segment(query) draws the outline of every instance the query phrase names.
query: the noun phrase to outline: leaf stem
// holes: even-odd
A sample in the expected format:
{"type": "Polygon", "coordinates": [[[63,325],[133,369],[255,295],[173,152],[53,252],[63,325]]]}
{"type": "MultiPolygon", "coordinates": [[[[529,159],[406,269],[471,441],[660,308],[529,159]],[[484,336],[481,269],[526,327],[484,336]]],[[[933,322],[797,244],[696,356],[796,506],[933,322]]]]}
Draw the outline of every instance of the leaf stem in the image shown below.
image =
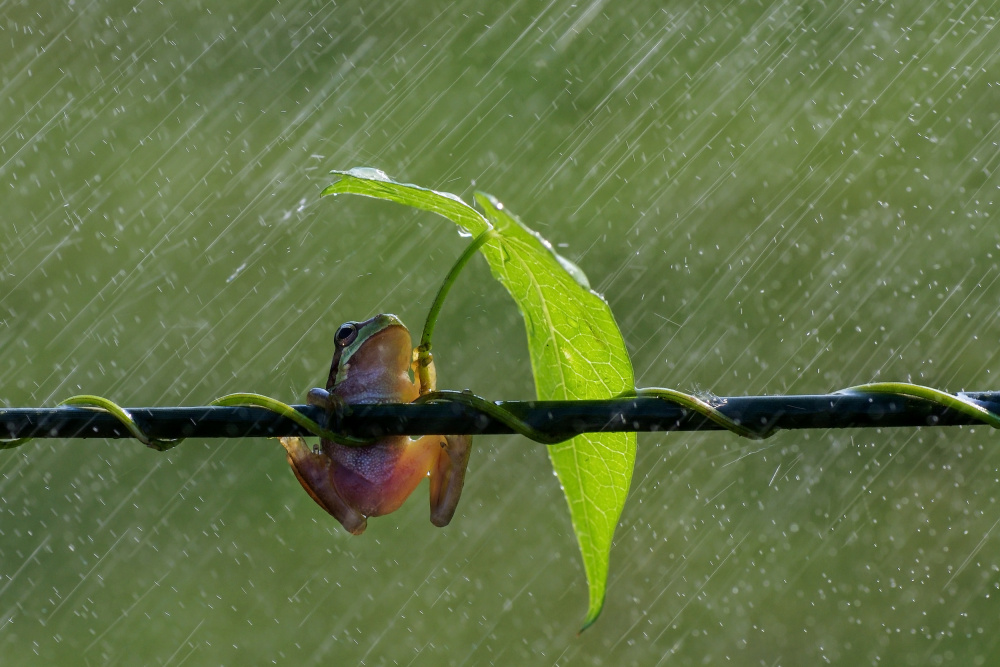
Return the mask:
{"type": "Polygon", "coordinates": [[[430,376],[429,368],[433,358],[431,353],[433,332],[445,299],[463,269],[479,249],[489,240],[499,236],[493,229],[488,229],[477,236],[465,249],[456,261],[446,276],[431,305],[422,332],[419,345],[417,349],[417,372],[421,394],[426,394],[435,383],[430,376]]]}

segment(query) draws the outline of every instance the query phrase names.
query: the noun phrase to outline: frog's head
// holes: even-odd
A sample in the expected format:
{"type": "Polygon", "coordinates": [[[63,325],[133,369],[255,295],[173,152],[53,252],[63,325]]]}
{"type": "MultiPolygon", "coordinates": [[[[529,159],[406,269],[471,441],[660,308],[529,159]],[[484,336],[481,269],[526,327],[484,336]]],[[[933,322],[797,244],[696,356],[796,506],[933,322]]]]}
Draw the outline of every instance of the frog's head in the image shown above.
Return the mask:
{"type": "Polygon", "coordinates": [[[340,326],[335,335],[335,349],[326,389],[330,390],[336,385],[342,384],[347,380],[349,371],[352,375],[365,374],[377,369],[393,370],[405,372],[409,367],[412,352],[410,334],[399,318],[391,314],[380,314],[363,322],[347,322],[340,326]]]}

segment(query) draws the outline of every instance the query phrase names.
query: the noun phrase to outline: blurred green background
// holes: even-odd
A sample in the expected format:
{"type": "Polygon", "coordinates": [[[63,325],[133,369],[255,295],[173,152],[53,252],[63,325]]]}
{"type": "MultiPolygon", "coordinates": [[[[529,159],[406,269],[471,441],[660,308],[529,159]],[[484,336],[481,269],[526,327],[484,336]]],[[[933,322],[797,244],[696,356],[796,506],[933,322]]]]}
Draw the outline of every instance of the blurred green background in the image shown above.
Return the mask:
{"type": "MultiPolygon", "coordinates": [[[[325,379],[337,324],[391,311],[418,330],[440,280],[466,243],[446,220],[367,199],[318,199],[332,169],[375,165],[397,179],[469,196],[474,189],[488,190],[582,266],[613,307],[632,354],[638,383],[721,394],[823,392],[875,379],[909,380],[950,390],[998,388],[999,226],[1000,54],[995,3],[642,3],[312,2],[279,3],[7,2],[0,10],[0,186],[0,404],[49,405],[78,392],[103,394],[125,405],[200,404],[226,392],[258,391],[296,403],[325,379]]],[[[641,434],[634,481],[613,549],[607,606],[599,622],[579,638],[587,591],[563,499],[542,447],[517,437],[478,437],[462,504],[451,527],[431,527],[424,487],[397,513],[372,521],[365,536],[353,539],[302,492],[275,440],[193,441],[162,455],[133,442],[38,441],[0,456],[0,654],[8,664],[513,664],[995,664],[1000,658],[1000,460],[997,437],[987,428],[782,433],[762,444],[722,434],[641,434]]],[[[446,305],[435,340],[440,384],[498,399],[528,398],[533,389],[520,320],[512,303],[478,259],[446,305]]]]}

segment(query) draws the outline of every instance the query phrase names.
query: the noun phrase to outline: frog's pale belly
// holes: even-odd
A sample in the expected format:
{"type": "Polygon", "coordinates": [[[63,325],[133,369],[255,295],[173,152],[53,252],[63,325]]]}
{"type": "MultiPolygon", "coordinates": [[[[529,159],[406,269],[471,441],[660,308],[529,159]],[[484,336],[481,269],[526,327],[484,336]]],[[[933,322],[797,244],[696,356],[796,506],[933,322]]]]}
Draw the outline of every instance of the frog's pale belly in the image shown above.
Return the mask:
{"type": "Polygon", "coordinates": [[[416,487],[428,474],[438,455],[443,439],[439,436],[425,436],[416,441],[404,436],[383,438],[376,445],[353,447],[324,442],[325,453],[337,464],[332,467],[332,480],[339,494],[348,505],[366,516],[378,516],[390,513],[399,508],[416,487]]]}

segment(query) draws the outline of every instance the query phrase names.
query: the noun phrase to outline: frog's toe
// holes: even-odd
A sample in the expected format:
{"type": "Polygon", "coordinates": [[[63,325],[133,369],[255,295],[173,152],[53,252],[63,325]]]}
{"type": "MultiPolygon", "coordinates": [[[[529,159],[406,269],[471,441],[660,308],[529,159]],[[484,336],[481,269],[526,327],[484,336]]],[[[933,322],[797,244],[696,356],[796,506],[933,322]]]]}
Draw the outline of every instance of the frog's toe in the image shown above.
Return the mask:
{"type": "Polygon", "coordinates": [[[326,454],[313,452],[301,437],[282,437],[278,438],[286,451],[288,460],[298,481],[315,502],[340,522],[351,534],[358,535],[363,533],[367,525],[367,518],[344,501],[332,481],[334,463],[326,454]]]}

